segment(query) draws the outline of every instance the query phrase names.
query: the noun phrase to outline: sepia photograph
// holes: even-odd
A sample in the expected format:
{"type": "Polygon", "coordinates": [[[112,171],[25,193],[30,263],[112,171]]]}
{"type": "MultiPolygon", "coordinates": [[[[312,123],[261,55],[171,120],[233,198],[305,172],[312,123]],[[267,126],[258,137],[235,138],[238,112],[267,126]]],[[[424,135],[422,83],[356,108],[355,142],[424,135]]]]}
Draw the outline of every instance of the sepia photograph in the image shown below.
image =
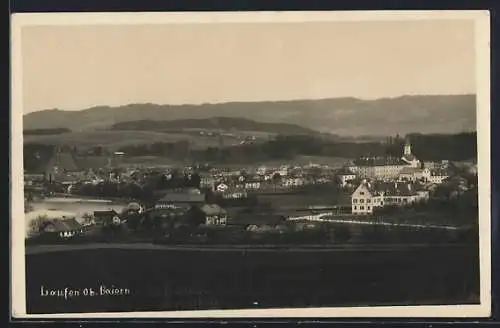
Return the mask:
{"type": "Polygon", "coordinates": [[[490,313],[490,119],[489,15],[487,11],[454,11],[131,13],[84,13],[16,14],[12,16],[11,201],[11,297],[14,318],[164,317],[188,318],[289,317],[488,317],[490,313]]]}

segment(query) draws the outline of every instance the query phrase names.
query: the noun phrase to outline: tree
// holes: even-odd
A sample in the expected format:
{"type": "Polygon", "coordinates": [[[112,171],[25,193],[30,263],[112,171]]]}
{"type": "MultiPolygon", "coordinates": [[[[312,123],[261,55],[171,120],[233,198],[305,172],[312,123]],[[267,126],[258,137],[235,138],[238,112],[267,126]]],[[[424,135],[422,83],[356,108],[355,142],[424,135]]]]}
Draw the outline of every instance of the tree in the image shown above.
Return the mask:
{"type": "Polygon", "coordinates": [[[190,186],[196,188],[200,188],[201,182],[201,178],[199,174],[197,173],[193,173],[190,178],[190,186]]]}
{"type": "Polygon", "coordinates": [[[30,235],[34,235],[39,234],[45,225],[47,221],[47,216],[43,215],[39,215],[34,219],[29,222],[29,229],[28,234],[30,235]]]}
{"type": "Polygon", "coordinates": [[[188,226],[193,228],[205,223],[206,217],[204,212],[197,206],[194,206],[190,208],[186,214],[185,221],[188,226]]]}

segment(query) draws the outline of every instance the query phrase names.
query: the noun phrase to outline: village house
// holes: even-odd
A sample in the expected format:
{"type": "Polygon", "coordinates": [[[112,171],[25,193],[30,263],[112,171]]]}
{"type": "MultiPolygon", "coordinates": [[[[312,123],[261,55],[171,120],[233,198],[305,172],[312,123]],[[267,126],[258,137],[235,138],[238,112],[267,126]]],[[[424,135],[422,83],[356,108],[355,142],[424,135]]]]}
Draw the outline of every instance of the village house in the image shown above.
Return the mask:
{"type": "Polygon", "coordinates": [[[414,182],[419,181],[423,181],[427,182],[430,181],[431,171],[431,170],[427,168],[422,168],[406,167],[401,170],[401,171],[399,175],[399,180],[401,181],[414,182]]]}
{"type": "Polygon", "coordinates": [[[213,188],[213,187],[216,183],[217,182],[214,176],[210,175],[201,175],[200,180],[200,187],[203,188],[213,188]]]}
{"type": "Polygon", "coordinates": [[[245,181],[244,186],[245,189],[250,190],[256,190],[260,188],[261,187],[261,183],[260,181],[248,180],[250,181],[245,181]]]}
{"type": "Polygon", "coordinates": [[[352,214],[372,214],[376,208],[379,208],[391,205],[402,206],[408,205],[420,201],[426,201],[429,197],[429,193],[422,188],[410,183],[400,183],[396,182],[392,183],[378,182],[369,182],[365,180],[354,191],[351,196],[351,204],[352,214]]]}
{"type": "Polygon", "coordinates": [[[241,188],[230,188],[221,193],[221,197],[224,199],[239,199],[248,197],[248,192],[245,190],[241,188]]]}
{"type": "Polygon", "coordinates": [[[442,184],[445,180],[449,179],[451,174],[446,170],[442,169],[434,169],[436,170],[431,170],[428,180],[430,183],[437,184],[442,184]]]}
{"type": "Polygon", "coordinates": [[[111,209],[110,210],[94,211],[93,214],[91,221],[91,224],[101,225],[120,224],[121,220],[118,213],[115,210],[111,209]]]}
{"type": "Polygon", "coordinates": [[[340,185],[340,186],[345,187],[348,183],[356,179],[356,174],[347,168],[343,167],[345,168],[340,169],[336,174],[337,179],[340,185]]]}
{"type": "Polygon", "coordinates": [[[226,192],[229,188],[229,186],[225,183],[222,182],[220,183],[215,187],[215,191],[222,193],[226,192]]]}
{"type": "Polygon", "coordinates": [[[171,208],[176,205],[181,204],[185,204],[193,206],[194,205],[199,205],[205,203],[205,195],[198,193],[192,193],[184,191],[180,193],[168,193],[162,198],[156,202],[154,207],[157,209],[166,208],[171,208]]]}
{"type": "Polygon", "coordinates": [[[70,219],[61,219],[47,220],[42,224],[40,228],[40,232],[46,236],[51,236],[58,237],[62,239],[66,239],[81,235],[84,233],[84,228],[76,219],[72,218],[70,219]]]}
{"type": "Polygon", "coordinates": [[[305,184],[305,180],[303,177],[299,177],[293,176],[295,177],[287,177],[283,179],[282,180],[282,185],[285,187],[296,187],[301,186],[305,184]]]}
{"type": "Polygon", "coordinates": [[[206,204],[202,206],[201,206],[200,210],[204,213],[205,217],[205,224],[210,226],[214,225],[219,226],[225,226],[227,223],[227,212],[217,204],[206,204]]]}

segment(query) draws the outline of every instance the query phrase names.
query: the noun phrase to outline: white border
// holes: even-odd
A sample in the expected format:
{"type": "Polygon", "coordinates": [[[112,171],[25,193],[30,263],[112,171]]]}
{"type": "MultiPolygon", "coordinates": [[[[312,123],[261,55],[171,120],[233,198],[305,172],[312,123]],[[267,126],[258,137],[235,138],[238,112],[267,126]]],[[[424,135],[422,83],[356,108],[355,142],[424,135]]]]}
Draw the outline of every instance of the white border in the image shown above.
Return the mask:
{"type": "Polygon", "coordinates": [[[124,318],[242,318],[246,317],[261,318],[281,317],[298,318],[392,317],[396,318],[415,317],[489,317],[491,309],[491,280],[490,147],[490,24],[488,11],[460,11],[369,11],[347,12],[209,12],[175,13],[47,13],[13,14],[11,20],[12,109],[11,114],[11,186],[12,190],[11,205],[11,273],[11,313],[14,318],[124,318]],[[475,20],[476,32],[476,67],[478,154],[480,237],[480,285],[481,305],[433,306],[359,307],[255,310],[182,311],[72,314],[50,314],[38,315],[26,314],[25,275],[25,248],[24,244],[25,232],[23,193],[23,153],[22,126],[23,106],[21,34],[22,27],[28,26],[81,25],[132,25],[218,23],[274,23],[297,22],[333,22],[433,20],[464,20],[475,20]]]}

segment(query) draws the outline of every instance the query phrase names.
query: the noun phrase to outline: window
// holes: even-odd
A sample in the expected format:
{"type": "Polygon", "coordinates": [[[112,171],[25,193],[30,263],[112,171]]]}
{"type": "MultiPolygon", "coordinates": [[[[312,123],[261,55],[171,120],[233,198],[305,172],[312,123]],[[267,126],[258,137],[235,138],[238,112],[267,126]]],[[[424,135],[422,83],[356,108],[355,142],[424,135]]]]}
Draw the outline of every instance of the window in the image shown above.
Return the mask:
{"type": "Polygon", "coordinates": [[[370,206],[367,206],[367,210],[370,210],[370,206]]]}
{"type": "Polygon", "coordinates": [[[353,199],[353,203],[357,203],[357,199],[353,199]]]}
{"type": "Polygon", "coordinates": [[[354,206],[354,210],[357,210],[357,206],[354,206]]]}
{"type": "Polygon", "coordinates": [[[367,203],[371,203],[371,199],[367,199],[367,203]]]}
{"type": "Polygon", "coordinates": [[[364,199],[360,199],[360,203],[364,203],[364,199]]]}
{"type": "Polygon", "coordinates": [[[360,210],[364,210],[364,206],[360,206],[360,210]]]}
{"type": "Polygon", "coordinates": [[[360,195],[364,195],[364,192],[360,192],[360,195]]]}

